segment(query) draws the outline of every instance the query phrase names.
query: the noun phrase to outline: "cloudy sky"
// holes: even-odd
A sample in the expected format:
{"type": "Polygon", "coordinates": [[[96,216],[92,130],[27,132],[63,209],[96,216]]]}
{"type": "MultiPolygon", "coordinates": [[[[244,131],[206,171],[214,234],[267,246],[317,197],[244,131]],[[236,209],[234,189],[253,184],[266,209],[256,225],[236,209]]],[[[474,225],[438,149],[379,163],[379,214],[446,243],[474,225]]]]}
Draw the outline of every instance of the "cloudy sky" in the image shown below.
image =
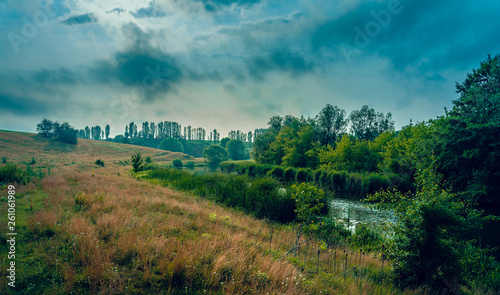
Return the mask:
{"type": "Polygon", "coordinates": [[[203,127],[208,130],[216,128],[224,135],[231,129],[251,130],[264,127],[271,115],[315,116],[325,104],[337,105],[349,113],[365,104],[381,112],[392,112],[397,128],[408,124],[410,119],[421,121],[440,116],[456,97],[455,82],[460,81],[489,54],[500,54],[500,1],[362,0],[134,0],[64,0],[34,1],[2,0],[0,8],[0,129],[34,132],[36,124],[43,118],[68,122],[76,128],[110,124],[112,135],[122,134],[126,123],[149,121],[177,121],[184,126],[203,127]]]}

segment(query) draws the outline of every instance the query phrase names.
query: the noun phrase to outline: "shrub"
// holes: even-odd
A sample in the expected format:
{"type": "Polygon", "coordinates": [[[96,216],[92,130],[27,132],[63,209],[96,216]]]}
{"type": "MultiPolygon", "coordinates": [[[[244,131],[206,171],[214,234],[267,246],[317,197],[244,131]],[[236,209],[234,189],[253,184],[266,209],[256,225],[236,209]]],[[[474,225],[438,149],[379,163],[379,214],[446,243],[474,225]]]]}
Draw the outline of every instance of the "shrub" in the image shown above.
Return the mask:
{"type": "Polygon", "coordinates": [[[137,153],[131,156],[131,159],[134,172],[138,172],[142,170],[143,168],[143,159],[140,152],[137,152],[137,153]]]}
{"type": "Polygon", "coordinates": [[[143,170],[148,171],[152,170],[160,168],[159,167],[159,165],[155,163],[150,163],[145,165],[144,164],[143,170]]]}
{"type": "Polygon", "coordinates": [[[352,173],[347,175],[346,183],[344,192],[346,196],[350,197],[351,198],[364,198],[367,196],[362,196],[362,191],[363,193],[362,186],[362,177],[358,174],[352,173]]]}
{"type": "Polygon", "coordinates": [[[256,166],[257,170],[257,176],[261,177],[265,177],[269,171],[273,169],[273,167],[272,165],[268,165],[264,164],[265,165],[258,165],[256,166]]]}
{"type": "Polygon", "coordinates": [[[174,159],[172,162],[172,165],[177,168],[181,168],[183,167],[183,163],[182,160],[181,160],[177,158],[178,159],[174,159]]]}
{"type": "Polygon", "coordinates": [[[34,156],[33,156],[31,160],[30,165],[32,165],[36,164],[36,160],[34,156]]]}
{"type": "Polygon", "coordinates": [[[324,189],[329,190],[333,190],[332,184],[331,181],[330,176],[327,171],[322,171],[319,180],[319,185],[324,189]]]}
{"type": "Polygon", "coordinates": [[[279,167],[276,167],[274,168],[268,172],[268,175],[272,177],[281,182],[284,182],[285,178],[284,176],[284,172],[283,168],[279,167]]]}
{"type": "Polygon", "coordinates": [[[300,169],[299,169],[296,175],[296,180],[298,183],[307,182],[308,180],[308,173],[306,169],[302,168],[300,169]]]}
{"type": "Polygon", "coordinates": [[[307,183],[303,183],[291,186],[292,193],[292,197],[296,202],[296,211],[299,221],[307,221],[312,217],[320,214],[321,210],[324,206],[322,200],[324,196],[324,191],[320,189],[313,185],[307,183]]]}
{"type": "Polygon", "coordinates": [[[152,163],[152,160],[150,156],[147,156],[145,159],[145,164],[148,164],[152,163]]]}
{"type": "Polygon", "coordinates": [[[313,226],[310,226],[305,229],[309,232],[313,234],[319,238],[325,240],[326,243],[330,245],[338,245],[347,238],[351,236],[351,231],[331,218],[323,216],[319,218],[319,222],[313,226]]]}
{"type": "Polygon", "coordinates": [[[398,191],[381,191],[369,197],[368,201],[377,201],[380,206],[394,210],[398,218],[394,231],[394,236],[387,250],[389,257],[393,262],[394,282],[402,287],[425,285],[435,290],[446,287],[445,283],[459,279],[458,283],[473,285],[474,281],[485,275],[492,266],[493,258],[488,259],[485,251],[479,248],[471,242],[463,239],[465,233],[478,229],[485,219],[480,211],[464,203],[457,195],[452,193],[442,185],[442,176],[437,173],[433,164],[428,167],[419,171],[416,176],[417,190],[412,194],[404,194],[398,191]]]}
{"type": "Polygon", "coordinates": [[[9,158],[6,157],[1,157],[2,163],[5,164],[7,163],[7,159],[9,158]]]}
{"type": "Polygon", "coordinates": [[[29,170],[23,170],[18,167],[15,164],[9,163],[4,166],[0,168],[0,183],[16,182],[21,183],[27,183],[30,179],[32,175],[29,170]]]}
{"type": "Polygon", "coordinates": [[[330,174],[331,186],[338,194],[344,194],[346,190],[346,184],[348,176],[349,175],[345,172],[341,172],[335,171],[330,174]]]}
{"type": "Polygon", "coordinates": [[[256,165],[252,164],[247,167],[247,175],[250,177],[255,177],[257,173],[256,165]]]}
{"type": "Polygon", "coordinates": [[[364,224],[360,223],[356,225],[355,234],[352,236],[351,241],[354,246],[367,250],[372,250],[379,249],[384,244],[384,240],[382,234],[378,231],[369,227],[364,224]]]}
{"type": "Polygon", "coordinates": [[[284,179],[285,177],[285,183],[290,184],[295,181],[295,178],[296,174],[294,169],[290,167],[285,170],[284,179]]]}
{"type": "Polygon", "coordinates": [[[364,193],[367,194],[373,194],[378,191],[381,190],[386,190],[389,186],[389,182],[386,178],[379,174],[373,173],[366,175],[362,180],[362,188],[364,193]]]}
{"type": "Polygon", "coordinates": [[[186,168],[191,169],[191,170],[195,168],[195,162],[193,161],[188,161],[185,166],[186,168]]]}
{"type": "Polygon", "coordinates": [[[314,176],[314,181],[316,184],[320,184],[320,181],[321,175],[323,171],[319,169],[318,169],[316,170],[315,170],[313,174],[314,176]]]}
{"type": "Polygon", "coordinates": [[[103,161],[100,159],[99,159],[95,161],[95,164],[99,166],[104,167],[105,166],[104,161],[103,161]]]}
{"type": "Polygon", "coordinates": [[[235,169],[236,171],[239,175],[243,175],[246,174],[246,169],[245,165],[239,164],[241,165],[237,165],[235,169]]]}

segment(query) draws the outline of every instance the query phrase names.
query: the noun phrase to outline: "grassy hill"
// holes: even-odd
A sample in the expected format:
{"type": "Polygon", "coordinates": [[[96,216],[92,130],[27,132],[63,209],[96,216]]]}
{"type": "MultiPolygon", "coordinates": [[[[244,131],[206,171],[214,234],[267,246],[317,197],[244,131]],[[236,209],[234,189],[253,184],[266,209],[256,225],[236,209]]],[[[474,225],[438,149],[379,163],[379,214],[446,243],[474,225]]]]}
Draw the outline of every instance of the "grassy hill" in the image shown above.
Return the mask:
{"type": "Polygon", "coordinates": [[[132,154],[139,152],[145,157],[150,156],[154,162],[160,165],[170,164],[173,159],[190,160],[202,162],[202,158],[195,158],[187,154],[167,151],[151,148],[105,141],[98,141],[78,138],[78,145],[71,145],[60,142],[34,134],[30,133],[13,132],[0,130],[0,156],[10,162],[21,164],[29,163],[34,156],[39,167],[58,167],[64,165],[76,164],[80,167],[92,167],[97,159],[103,160],[106,166],[116,167],[126,165],[125,163],[130,160],[132,154]]]}
{"type": "MultiPolygon", "coordinates": [[[[320,243],[303,236],[298,239],[302,246],[295,256],[289,253],[297,239],[296,226],[272,224],[203,199],[135,178],[128,172],[132,166],[123,163],[134,153],[139,151],[159,163],[167,163],[174,158],[187,157],[182,154],[122,144],[79,139],[77,146],[66,145],[30,134],[0,131],[0,157],[6,157],[8,162],[23,163],[34,157],[38,160],[34,167],[52,167],[51,174],[26,185],[14,184],[16,188],[16,289],[6,287],[8,280],[5,274],[0,277],[0,289],[9,294],[336,294],[417,294],[412,290],[403,292],[393,287],[387,277],[388,264],[383,262],[377,253],[363,254],[342,244],[326,249],[320,248],[320,243]],[[107,165],[98,169],[94,163],[100,157],[107,165]],[[274,236],[270,245],[271,229],[274,236]]],[[[9,263],[6,244],[8,228],[6,222],[0,222],[0,267],[5,270],[9,263]]],[[[6,186],[2,190],[0,217],[7,219],[6,186]]]]}

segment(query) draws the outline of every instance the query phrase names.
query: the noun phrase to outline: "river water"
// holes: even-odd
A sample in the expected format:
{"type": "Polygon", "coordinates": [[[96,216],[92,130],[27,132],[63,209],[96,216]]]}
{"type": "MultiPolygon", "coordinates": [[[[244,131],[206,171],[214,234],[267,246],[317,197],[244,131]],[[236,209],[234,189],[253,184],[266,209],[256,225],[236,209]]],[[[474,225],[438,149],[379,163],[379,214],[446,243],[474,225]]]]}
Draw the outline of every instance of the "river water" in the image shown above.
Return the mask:
{"type": "Polygon", "coordinates": [[[391,233],[391,225],[396,222],[396,216],[392,211],[375,209],[369,204],[358,201],[335,198],[329,202],[329,213],[330,217],[342,223],[354,233],[357,224],[362,223],[372,228],[376,228],[387,234],[391,233]]]}
{"type": "MultiPolygon", "coordinates": [[[[329,213],[330,217],[342,223],[354,234],[356,225],[362,223],[372,228],[381,230],[384,234],[389,235],[392,233],[391,226],[398,220],[392,211],[374,209],[371,205],[358,201],[334,198],[329,202],[329,213]]],[[[477,239],[480,243],[482,247],[500,247],[500,221],[491,221],[485,224],[482,230],[473,232],[469,236],[473,239],[477,239]]],[[[500,210],[488,210],[486,214],[500,215],[500,210]]],[[[500,249],[492,253],[499,262],[500,260],[500,249]]]]}

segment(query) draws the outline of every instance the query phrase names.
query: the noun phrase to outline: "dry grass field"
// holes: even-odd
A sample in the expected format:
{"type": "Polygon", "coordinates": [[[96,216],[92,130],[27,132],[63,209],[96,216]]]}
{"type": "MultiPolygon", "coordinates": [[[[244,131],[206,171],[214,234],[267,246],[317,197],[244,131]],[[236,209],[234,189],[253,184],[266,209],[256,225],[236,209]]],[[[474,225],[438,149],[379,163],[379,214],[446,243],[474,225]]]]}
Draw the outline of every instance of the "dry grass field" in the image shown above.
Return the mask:
{"type": "MultiPolygon", "coordinates": [[[[3,289],[0,293],[17,294],[417,294],[417,291],[402,292],[393,287],[385,280],[380,257],[375,254],[362,255],[356,250],[340,246],[319,251],[316,242],[304,243],[297,255],[287,254],[297,239],[294,225],[274,225],[273,241],[270,249],[270,224],[235,210],[223,207],[201,198],[172,190],[153,183],[137,179],[130,172],[131,166],[124,164],[137,151],[161,164],[186,155],[128,145],[79,139],[77,146],[69,146],[30,134],[9,132],[0,132],[0,157],[6,157],[8,162],[21,163],[35,157],[37,163],[31,167],[52,167],[50,175],[44,170],[45,176],[26,185],[16,184],[16,226],[18,233],[16,253],[16,288],[3,289]],[[105,167],[98,167],[93,163],[99,158],[105,162],[105,167]]],[[[6,239],[7,202],[2,199],[0,231],[2,240],[6,239]]],[[[7,269],[6,247],[2,246],[0,260],[2,269],[7,269]]],[[[7,285],[7,278],[4,274],[0,278],[0,290],[7,285]]],[[[7,190],[3,187],[2,197],[7,190]]]]}

